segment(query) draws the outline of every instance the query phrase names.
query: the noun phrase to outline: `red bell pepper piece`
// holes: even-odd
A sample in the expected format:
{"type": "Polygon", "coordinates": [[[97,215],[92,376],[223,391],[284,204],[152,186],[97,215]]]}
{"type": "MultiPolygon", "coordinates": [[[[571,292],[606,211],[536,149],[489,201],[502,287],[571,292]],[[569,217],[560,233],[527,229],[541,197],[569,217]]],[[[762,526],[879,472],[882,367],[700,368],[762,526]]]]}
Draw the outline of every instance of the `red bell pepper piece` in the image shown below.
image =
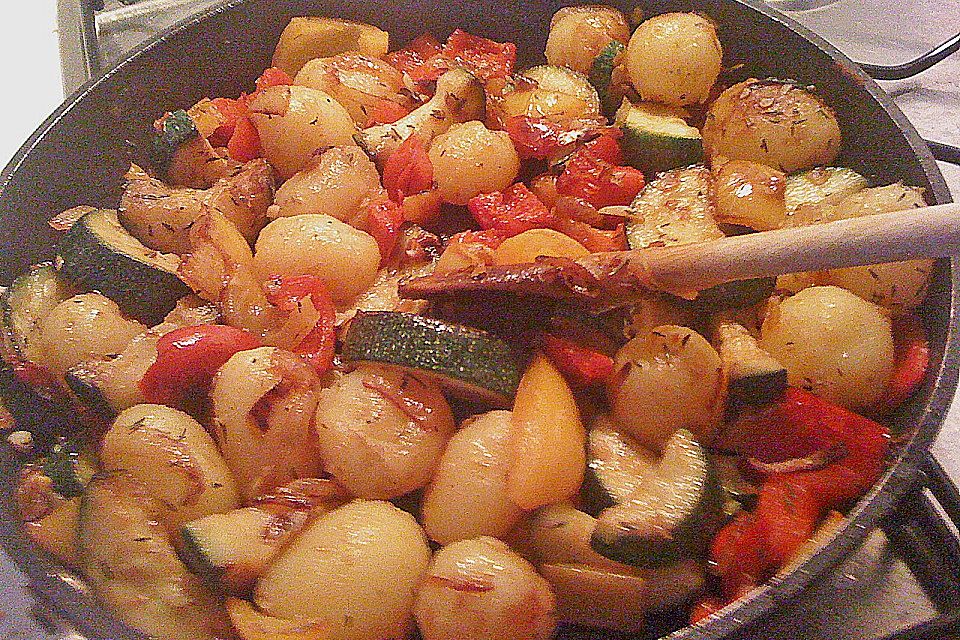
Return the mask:
{"type": "Polygon", "coordinates": [[[240,100],[227,98],[216,98],[211,101],[219,112],[222,119],[220,126],[210,135],[209,140],[214,147],[223,147],[227,145],[232,137],[237,123],[239,119],[248,115],[248,109],[246,103],[240,100]]]}
{"type": "Polygon", "coordinates": [[[243,116],[237,120],[233,133],[227,145],[227,149],[230,157],[239,162],[247,162],[262,156],[262,149],[258,131],[252,121],[248,116],[243,116]]]}
{"type": "Polygon", "coordinates": [[[556,217],[523,183],[516,183],[504,191],[478,195],[470,200],[467,205],[470,212],[483,229],[496,229],[506,237],[510,237],[531,229],[552,227],[556,217]]]}
{"type": "Polygon", "coordinates": [[[274,67],[266,69],[255,82],[256,89],[253,95],[262,92],[268,88],[275,86],[287,86],[291,85],[295,82],[292,77],[280,68],[274,67]]]}
{"type": "Polygon", "coordinates": [[[367,119],[365,125],[367,128],[381,124],[386,124],[393,123],[407,115],[409,111],[406,107],[392,100],[384,98],[379,98],[372,106],[368,107],[366,111],[367,119]]]}
{"type": "Polygon", "coordinates": [[[513,143],[521,159],[539,159],[544,160],[556,155],[567,142],[564,138],[567,129],[560,123],[541,117],[533,117],[520,115],[507,118],[502,125],[513,143]]]}
{"type": "Polygon", "coordinates": [[[297,308],[300,301],[308,297],[320,316],[314,328],[292,351],[300,356],[320,375],[327,373],[333,366],[336,343],[336,308],[322,280],[311,274],[289,278],[275,277],[266,285],[267,300],[282,311],[292,312],[297,308]]]}
{"type": "Polygon", "coordinates": [[[725,606],[721,599],[711,596],[705,596],[697,602],[691,611],[689,618],[689,624],[694,625],[716,613],[725,606]]]}
{"type": "Polygon", "coordinates": [[[383,185],[391,200],[401,205],[405,196],[418,194],[432,189],[434,176],[432,163],[429,157],[427,148],[420,136],[415,134],[407,138],[387,160],[384,166],[383,175],[383,185]]]}
{"type": "Polygon", "coordinates": [[[442,44],[430,33],[424,33],[403,48],[394,52],[388,53],[385,57],[386,62],[400,71],[411,75],[428,60],[440,54],[443,48],[442,44]]]}
{"type": "Polygon", "coordinates": [[[722,580],[722,592],[726,602],[731,602],[761,583],[766,576],[768,564],[764,556],[765,536],[763,529],[763,522],[750,512],[741,512],[722,528],[712,542],[710,552],[711,561],[715,566],[715,570],[722,580]]]}
{"type": "Polygon", "coordinates": [[[820,496],[815,494],[812,484],[805,482],[802,473],[790,473],[771,477],[761,488],[755,515],[762,521],[766,539],[764,550],[768,565],[777,569],[783,566],[813,534],[823,511],[823,502],[820,496]]]}
{"type": "Polygon", "coordinates": [[[924,380],[930,361],[930,347],[926,331],[920,319],[911,313],[893,318],[893,330],[895,350],[893,373],[880,404],[882,409],[889,411],[895,410],[912,395],[924,380]]]}
{"type": "Polygon", "coordinates": [[[447,247],[453,244],[463,243],[465,244],[472,243],[483,244],[491,249],[497,249],[507,236],[495,229],[489,229],[480,231],[470,230],[458,233],[451,236],[447,243],[447,247]]]}
{"type": "Polygon", "coordinates": [[[262,151],[258,132],[250,119],[249,104],[257,95],[270,87],[292,85],[294,80],[284,71],[273,67],[265,70],[256,81],[256,88],[252,95],[242,95],[236,100],[225,98],[217,98],[212,101],[224,118],[224,122],[214,132],[209,139],[216,146],[226,145],[230,157],[240,162],[246,162],[262,156],[262,151]]]}
{"type": "Polygon", "coordinates": [[[542,341],[544,352],[565,378],[574,386],[580,388],[585,388],[601,384],[607,380],[614,372],[614,360],[607,355],[586,347],[566,338],[545,332],[542,336],[542,341]]]}
{"type": "Polygon", "coordinates": [[[161,337],[157,344],[157,358],[137,384],[148,402],[169,405],[177,405],[192,391],[208,388],[213,376],[235,353],[259,347],[261,342],[257,337],[241,329],[223,325],[201,325],[177,329],[161,337]]]}
{"type": "Polygon", "coordinates": [[[643,173],[633,167],[619,166],[623,163],[622,153],[618,143],[612,136],[605,134],[586,144],[569,159],[563,171],[557,179],[556,186],[558,194],[565,196],[575,196],[583,199],[599,209],[605,206],[630,204],[645,184],[643,173]]]}
{"type": "Polygon", "coordinates": [[[483,82],[498,77],[505,77],[513,74],[516,61],[517,49],[514,43],[501,43],[457,29],[451,34],[443,48],[442,56],[454,66],[463,66],[483,82]]]}
{"type": "Polygon", "coordinates": [[[382,262],[387,260],[393,253],[399,239],[404,216],[401,207],[394,200],[384,200],[367,205],[367,230],[377,242],[381,254],[382,262]]]}

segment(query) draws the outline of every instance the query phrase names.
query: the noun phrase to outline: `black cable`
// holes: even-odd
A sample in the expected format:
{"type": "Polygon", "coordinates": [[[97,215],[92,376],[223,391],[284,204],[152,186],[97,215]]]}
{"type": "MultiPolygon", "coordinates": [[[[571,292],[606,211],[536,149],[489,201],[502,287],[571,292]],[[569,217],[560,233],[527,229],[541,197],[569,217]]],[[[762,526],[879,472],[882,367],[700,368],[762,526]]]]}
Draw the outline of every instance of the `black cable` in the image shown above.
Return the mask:
{"type": "Polygon", "coordinates": [[[869,75],[876,80],[900,80],[912,77],[932,67],[960,49],[960,32],[940,45],[911,61],[897,65],[876,65],[863,63],[858,65],[869,75]]]}
{"type": "Polygon", "coordinates": [[[957,165],[960,165],[960,148],[955,147],[944,143],[928,140],[924,140],[930,149],[932,154],[937,160],[957,165]]]}

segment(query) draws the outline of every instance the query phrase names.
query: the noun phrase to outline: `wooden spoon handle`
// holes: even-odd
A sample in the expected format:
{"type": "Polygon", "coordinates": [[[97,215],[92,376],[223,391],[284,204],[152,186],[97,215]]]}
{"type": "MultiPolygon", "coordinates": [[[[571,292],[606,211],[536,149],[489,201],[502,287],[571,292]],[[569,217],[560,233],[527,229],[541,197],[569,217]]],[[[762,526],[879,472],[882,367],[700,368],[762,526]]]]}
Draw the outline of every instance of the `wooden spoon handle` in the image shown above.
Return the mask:
{"type": "Polygon", "coordinates": [[[934,206],[844,220],[828,223],[725,238],[713,241],[644,251],[630,251],[630,262],[639,261],[638,265],[650,275],[656,288],[675,293],[697,291],[730,281],[782,275],[791,273],[867,265],[923,258],[945,257],[960,254],[960,203],[934,206]]]}

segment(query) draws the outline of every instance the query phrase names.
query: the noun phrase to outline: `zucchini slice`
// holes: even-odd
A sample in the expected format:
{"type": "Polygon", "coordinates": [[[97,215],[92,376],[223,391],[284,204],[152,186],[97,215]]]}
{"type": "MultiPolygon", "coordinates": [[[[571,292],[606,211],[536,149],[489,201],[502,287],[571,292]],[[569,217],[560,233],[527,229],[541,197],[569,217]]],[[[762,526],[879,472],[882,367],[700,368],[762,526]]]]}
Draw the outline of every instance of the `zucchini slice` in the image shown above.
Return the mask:
{"type": "Polygon", "coordinates": [[[752,511],[757,505],[759,497],[759,487],[746,479],[740,471],[739,466],[740,456],[715,453],[711,453],[710,457],[715,469],[723,491],[724,503],[724,516],[731,517],[741,510],[752,511]]]}
{"type": "Polygon", "coordinates": [[[614,122],[624,133],[621,144],[627,163],[651,176],[668,170],[700,163],[704,159],[703,140],[699,130],[688,125],[683,118],[683,112],[667,106],[649,102],[634,104],[625,99],[615,115],[614,122]]]}
{"type": "Polygon", "coordinates": [[[115,210],[96,210],[85,215],[69,230],[60,242],[59,255],[62,261],[61,273],[71,282],[82,288],[99,292],[115,301],[124,311],[137,318],[156,325],[173,308],[179,299],[192,292],[178,277],[179,258],[170,254],[159,253],[146,247],[125,230],[119,222],[115,210]]]}
{"type": "Polygon", "coordinates": [[[625,501],[635,491],[650,480],[657,467],[658,460],[656,455],[646,449],[630,436],[618,430],[608,418],[600,418],[593,425],[588,437],[588,461],[583,491],[588,513],[595,516],[603,510],[625,501]]]}
{"type": "Polygon", "coordinates": [[[517,356],[508,344],[498,337],[480,330],[408,313],[392,312],[361,312],[352,321],[344,339],[343,357],[350,361],[390,364],[425,374],[434,379],[451,394],[467,400],[477,400],[501,406],[508,406],[515,394],[521,378],[521,370],[517,356]]]}
{"type": "Polygon", "coordinates": [[[771,355],[760,347],[756,338],[742,325],[736,322],[718,321],[714,331],[714,343],[720,356],[727,379],[728,387],[728,411],[735,411],[744,406],[757,406],[771,402],[783,394],[787,387],[787,369],[771,355]]]}
{"type": "Polygon", "coordinates": [[[87,456],[82,456],[74,444],[61,442],[54,445],[42,461],[42,473],[51,480],[53,490],[65,498],[70,499],[82,495],[85,486],[89,483],[96,471],[95,467],[87,456]]]}
{"type": "Polygon", "coordinates": [[[863,176],[849,168],[839,167],[819,167],[787,176],[785,184],[785,203],[788,216],[793,215],[800,206],[810,204],[834,204],[847,196],[860,191],[868,187],[868,181],[863,176]]]}
{"type": "Polygon", "coordinates": [[[192,141],[201,138],[200,133],[193,120],[187,112],[181,109],[170,113],[163,118],[152,144],[152,158],[157,167],[162,173],[166,173],[179,149],[192,141]]]}
{"type": "Polygon", "coordinates": [[[589,76],[589,81],[596,90],[604,113],[610,117],[620,107],[622,99],[622,93],[616,92],[612,85],[614,72],[619,58],[627,48],[618,40],[613,40],[597,55],[592,64],[589,76]]]}
{"type": "Polygon", "coordinates": [[[767,300],[774,292],[776,288],[776,278],[757,278],[748,280],[734,281],[714,286],[699,292],[693,303],[693,307],[697,312],[707,314],[753,306],[767,300]]]}
{"type": "Polygon", "coordinates": [[[2,313],[3,340],[7,359],[30,361],[28,345],[32,333],[44,318],[59,304],[73,295],[71,288],[64,278],[59,274],[51,263],[44,263],[33,267],[25,274],[18,277],[0,296],[0,309],[2,313]]]}
{"type": "Polygon", "coordinates": [[[221,615],[218,603],[197,578],[190,573],[178,558],[167,534],[159,523],[162,506],[144,494],[143,488],[131,476],[120,473],[94,477],[87,487],[81,502],[79,535],[81,563],[84,575],[99,596],[123,622],[151,636],[167,640],[212,640],[216,635],[216,623],[221,615]]]}
{"type": "Polygon", "coordinates": [[[724,234],[716,223],[714,216],[714,206],[710,197],[712,178],[710,171],[702,165],[666,171],[646,185],[631,205],[629,213],[632,220],[627,227],[627,237],[631,249],[642,249],[686,244],[722,238],[724,234]]]}
{"type": "Polygon", "coordinates": [[[585,75],[566,67],[560,66],[540,65],[523,72],[522,76],[536,82],[540,89],[546,90],[573,96],[587,104],[587,115],[598,115],[600,111],[600,101],[597,91],[585,75]]]}
{"type": "Polygon", "coordinates": [[[590,543],[598,553],[618,562],[645,568],[662,567],[685,559],[703,557],[720,521],[722,493],[716,472],[706,452],[689,431],[680,429],[667,442],[662,458],[650,472],[650,480],[636,489],[626,500],[600,513],[590,543]]]}

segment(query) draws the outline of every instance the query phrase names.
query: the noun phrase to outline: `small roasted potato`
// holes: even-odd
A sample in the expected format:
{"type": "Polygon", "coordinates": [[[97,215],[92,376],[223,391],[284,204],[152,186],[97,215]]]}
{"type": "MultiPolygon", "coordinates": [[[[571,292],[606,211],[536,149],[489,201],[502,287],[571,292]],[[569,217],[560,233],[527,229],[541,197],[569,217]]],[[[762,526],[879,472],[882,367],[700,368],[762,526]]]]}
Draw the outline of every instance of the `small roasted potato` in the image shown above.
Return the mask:
{"type": "Polygon", "coordinates": [[[668,13],[652,17],[640,24],[631,37],[623,60],[630,80],[642,99],[677,106],[697,104],[705,102],[721,70],[723,53],[714,24],[708,19],[693,13],[668,13]]]}
{"type": "Polygon", "coordinates": [[[590,253],[584,246],[572,238],[555,230],[549,229],[531,229],[505,240],[493,251],[493,263],[499,265],[530,263],[534,262],[538,256],[562,257],[574,259],[581,258],[590,253]]]}
{"type": "Polygon", "coordinates": [[[287,180],[303,168],[317,151],[332,146],[348,146],[354,144],[353,136],[356,132],[356,127],[348,111],[330,95],[322,91],[306,87],[293,85],[271,87],[258,94],[250,105],[251,119],[258,131],[265,158],[277,171],[282,179],[287,180]]]}
{"type": "Polygon", "coordinates": [[[748,79],[727,89],[715,100],[707,114],[702,132],[705,150],[710,157],[721,155],[733,160],[746,160],[763,164],[787,173],[819,165],[827,165],[837,157],[841,146],[841,133],[835,113],[819,96],[788,81],[748,79]]]}
{"type": "Polygon", "coordinates": [[[303,169],[288,180],[278,189],[274,203],[266,212],[271,218],[286,217],[308,214],[327,215],[346,222],[353,220],[360,214],[366,200],[378,194],[381,190],[380,176],[374,164],[358,146],[334,147],[311,159],[303,169]]]}
{"type": "Polygon", "coordinates": [[[253,499],[293,480],[318,476],[322,467],[312,426],[317,404],[318,379],[313,370],[296,355],[273,347],[264,347],[237,353],[224,364],[214,377],[210,392],[215,438],[245,500],[253,499]]]}
{"type": "Polygon", "coordinates": [[[744,160],[727,160],[723,158],[715,158],[712,167],[716,200],[716,210],[715,215],[717,222],[745,226],[758,231],[766,231],[780,228],[786,220],[785,189],[786,177],[784,173],[768,166],[744,160]]]}
{"type": "Polygon", "coordinates": [[[227,512],[237,507],[239,501],[234,479],[213,439],[199,423],[186,413],[163,405],[140,404],[120,413],[102,439],[98,456],[104,471],[124,471],[141,482],[149,495],[166,505],[161,520],[171,535],[176,535],[183,524],[212,514],[227,512]]]}
{"type": "Polygon", "coordinates": [[[422,523],[430,539],[445,544],[482,535],[505,536],[521,518],[522,511],[507,495],[507,476],[512,460],[510,448],[511,411],[493,411],[465,421],[458,432],[450,439],[433,479],[425,492],[422,507],[422,523]]]}
{"type": "Polygon", "coordinates": [[[357,53],[351,52],[327,58],[314,59],[307,63],[296,76],[293,83],[326,92],[346,108],[357,125],[366,126],[371,108],[384,100],[392,101],[405,108],[412,106],[411,99],[402,93],[404,86],[402,73],[383,60],[357,53]]]}
{"type": "Polygon", "coordinates": [[[890,320],[880,308],[839,287],[817,286],[806,289],[770,307],[761,327],[761,346],[787,368],[789,384],[806,389],[830,401],[853,410],[862,410],[874,406],[884,393],[892,371],[894,354],[890,320]]]}
{"type": "Polygon", "coordinates": [[[709,442],[718,426],[724,402],[724,385],[721,362],[718,354],[706,339],[694,330],[679,326],[663,325],[644,335],[639,335],[622,347],[615,357],[616,370],[607,387],[614,421],[647,448],[658,452],[677,429],[685,428],[694,433],[699,442],[709,442]]]}
{"type": "Polygon", "coordinates": [[[315,423],[323,468],[356,497],[371,499],[392,499],[423,487],[430,481],[448,440],[456,428],[449,405],[435,384],[398,368],[372,365],[363,365],[343,376],[320,393],[315,423]]]}
{"type": "Polygon", "coordinates": [[[272,66],[278,67],[291,76],[296,76],[303,66],[313,59],[329,57],[346,52],[358,52],[372,58],[381,58],[389,51],[389,34],[374,26],[342,19],[317,16],[299,16],[291,19],[283,31],[273,55],[272,66]]]}
{"type": "Polygon", "coordinates": [[[324,282],[335,303],[342,307],[371,286],[376,278],[381,258],[377,241],[368,234],[328,215],[299,215],[278,218],[265,227],[258,238],[255,249],[254,265],[262,280],[266,280],[275,275],[291,277],[306,275],[316,276],[324,282]]]}
{"type": "Polygon", "coordinates": [[[436,137],[429,150],[429,157],[433,166],[435,183],[444,201],[453,204],[464,205],[476,195],[502,190],[510,185],[517,177],[520,166],[520,159],[510,138],[505,132],[488,130],[481,121],[472,121],[452,125],[447,132],[436,137]]]}
{"type": "Polygon", "coordinates": [[[132,339],[147,330],[143,324],[125,317],[116,303],[96,292],[74,296],[60,303],[43,318],[31,337],[29,356],[31,360],[45,367],[58,377],[63,376],[68,369],[82,362],[122,352],[132,339]]]}
{"type": "Polygon", "coordinates": [[[585,74],[591,71],[594,59],[614,40],[626,45],[630,38],[630,30],[626,19],[620,11],[609,6],[594,5],[584,6],[564,7],[557,11],[552,18],[544,55],[550,65],[563,66],[585,74]]]}
{"type": "Polygon", "coordinates": [[[268,615],[291,620],[310,621],[326,626],[330,638],[341,640],[369,640],[373,638],[405,638],[413,629],[413,608],[416,589],[429,565],[431,552],[421,528],[412,516],[387,502],[357,500],[332,511],[315,520],[303,530],[268,568],[255,588],[255,602],[268,615]]]}
{"type": "Polygon", "coordinates": [[[502,541],[489,537],[481,537],[450,544],[439,551],[434,558],[417,594],[415,606],[416,620],[424,640],[546,640],[552,637],[556,624],[554,616],[555,598],[549,585],[536,571],[532,565],[514,552],[502,541]]]}

